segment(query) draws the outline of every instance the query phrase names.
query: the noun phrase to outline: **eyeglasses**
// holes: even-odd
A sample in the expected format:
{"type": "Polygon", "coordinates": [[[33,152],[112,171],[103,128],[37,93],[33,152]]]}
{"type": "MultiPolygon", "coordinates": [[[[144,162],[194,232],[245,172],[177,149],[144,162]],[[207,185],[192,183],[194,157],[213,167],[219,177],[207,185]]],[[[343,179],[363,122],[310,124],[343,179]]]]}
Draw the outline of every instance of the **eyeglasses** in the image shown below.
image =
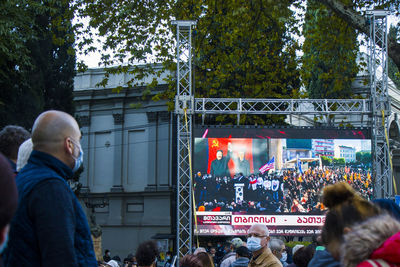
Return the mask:
{"type": "Polygon", "coordinates": [[[267,235],[261,235],[257,233],[251,233],[247,235],[247,238],[254,237],[267,237],[267,235]]]}

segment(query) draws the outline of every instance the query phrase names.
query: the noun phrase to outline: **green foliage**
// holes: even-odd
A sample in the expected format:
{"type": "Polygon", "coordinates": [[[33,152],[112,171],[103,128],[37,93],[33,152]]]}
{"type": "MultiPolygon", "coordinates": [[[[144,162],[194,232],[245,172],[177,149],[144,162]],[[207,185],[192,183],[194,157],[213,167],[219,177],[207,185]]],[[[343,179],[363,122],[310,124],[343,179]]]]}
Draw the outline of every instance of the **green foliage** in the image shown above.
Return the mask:
{"type": "MultiPolygon", "coordinates": [[[[95,50],[96,39],[92,34],[93,30],[97,30],[102,40],[102,63],[107,66],[124,63],[125,68],[117,67],[106,69],[110,73],[130,72],[135,77],[127,83],[128,88],[137,84],[146,75],[158,75],[167,69],[172,75],[166,80],[170,83],[169,90],[154,99],[166,99],[173,100],[175,93],[175,27],[170,23],[172,19],[183,20],[194,20],[198,22],[193,35],[194,51],[195,97],[242,97],[265,98],[288,98],[297,96],[300,85],[298,65],[296,58],[297,43],[292,36],[297,32],[296,17],[289,7],[298,3],[292,0],[276,1],[265,0],[217,1],[160,0],[150,1],[97,1],[81,0],[76,2],[79,16],[89,18],[88,26],[80,25],[78,47],[85,53],[95,50]],[[151,63],[162,63],[163,68],[155,69],[151,63]],[[145,68],[137,66],[137,63],[148,64],[145,68]]],[[[242,116],[240,121],[249,123],[282,122],[284,117],[280,116],[270,120],[259,117],[250,121],[247,116],[242,116]]],[[[228,117],[218,117],[215,122],[232,123],[237,119],[228,117]]],[[[154,82],[151,87],[156,87],[154,82]]]]}
{"type": "Polygon", "coordinates": [[[330,158],[326,156],[321,156],[321,159],[322,165],[327,166],[331,166],[333,162],[332,158],[330,158]]]}
{"type": "Polygon", "coordinates": [[[5,17],[0,17],[0,35],[5,38],[0,38],[0,62],[0,104],[0,127],[9,124],[17,124],[29,129],[37,115],[45,109],[58,109],[73,113],[72,98],[75,57],[73,45],[74,41],[74,36],[71,21],[74,15],[67,0],[49,1],[34,1],[12,0],[2,2],[0,6],[4,7],[5,17]]]}
{"type": "MultiPolygon", "coordinates": [[[[329,9],[315,0],[309,0],[307,3],[307,11],[305,17],[304,34],[305,40],[303,46],[303,64],[301,72],[304,85],[311,98],[351,98],[352,94],[352,89],[351,84],[358,72],[358,68],[356,62],[356,58],[358,49],[357,34],[355,30],[329,9]]],[[[349,0],[340,0],[351,7],[353,2],[349,0]]]]}
{"type": "Polygon", "coordinates": [[[311,242],[307,241],[289,241],[291,242],[287,242],[286,241],[285,246],[288,248],[292,249],[294,246],[299,245],[304,245],[305,247],[311,244],[311,242]]]}
{"type": "Polygon", "coordinates": [[[336,166],[344,166],[345,164],[346,163],[344,158],[333,158],[333,164],[336,166]]]}
{"type": "Polygon", "coordinates": [[[361,163],[366,164],[370,164],[372,160],[372,157],[371,152],[356,152],[356,160],[361,163]]]}
{"type": "MultiPolygon", "coordinates": [[[[391,58],[389,58],[388,63],[388,74],[389,78],[393,81],[397,88],[398,89],[400,90],[400,71],[398,67],[396,66],[391,58]]],[[[388,38],[395,38],[399,40],[400,40],[400,23],[396,26],[398,27],[391,26],[389,30],[388,38]]]]}

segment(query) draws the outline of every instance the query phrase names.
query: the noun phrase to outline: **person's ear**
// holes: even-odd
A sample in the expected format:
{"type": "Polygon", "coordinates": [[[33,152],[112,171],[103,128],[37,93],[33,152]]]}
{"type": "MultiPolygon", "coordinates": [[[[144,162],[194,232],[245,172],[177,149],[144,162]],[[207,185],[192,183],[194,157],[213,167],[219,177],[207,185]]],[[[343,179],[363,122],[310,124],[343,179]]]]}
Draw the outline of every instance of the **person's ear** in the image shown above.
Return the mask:
{"type": "Polygon", "coordinates": [[[64,147],[65,151],[72,155],[73,155],[74,150],[74,146],[75,146],[72,141],[70,137],[66,137],[68,138],[65,138],[64,143],[64,147]]]}
{"type": "Polygon", "coordinates": [[[9,231],[9,225],[7,225],[2,229],[0,231],[0,245],[4,243],[6,239],[6,237],[9,231]]]}

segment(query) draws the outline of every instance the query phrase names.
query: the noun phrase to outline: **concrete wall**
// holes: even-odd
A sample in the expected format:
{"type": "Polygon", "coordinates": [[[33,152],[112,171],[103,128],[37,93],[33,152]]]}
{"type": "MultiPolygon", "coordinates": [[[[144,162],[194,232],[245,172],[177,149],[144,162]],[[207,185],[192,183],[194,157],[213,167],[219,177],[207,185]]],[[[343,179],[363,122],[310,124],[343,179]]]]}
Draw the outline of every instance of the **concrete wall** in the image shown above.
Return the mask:
{"type": "MultiPolygon", "coordinates": [[[[111,76],[109,83],[104,89],[95,86],[105,74],[101,69],[94,69],[79,75],[75,79],[75,86],[74,97],[76,108],[76,115],[81,126],[82,136],[81,142],[84,153],[84,170],[80,177],[82,202],[91,203],[107,202],[106,207],[95,207],[95,213],[96,221],[103,229],[102,242],[103,251],[107,249],[111,250],[113,256],[117,254],[123,259],[130,253],[134,253],[139,243],[149,239],[157,234],[173,234],[172,221],[175,216],[172,209],[173,196],[172,182],[174,171],[172,167],[173,157],[176,153],[172,146],[174,135],[171,115],[167,110],[166,102],[160,101],[142,100],[142,87],[127,89],[115,94],[112,89],[132,78],[126,75],[119,75],[111,76]],[[139,102],[142,106],[137,108],[139,102]]],[[[156,88],[160,91],[165,89],[165,83],[156,88]]]]}

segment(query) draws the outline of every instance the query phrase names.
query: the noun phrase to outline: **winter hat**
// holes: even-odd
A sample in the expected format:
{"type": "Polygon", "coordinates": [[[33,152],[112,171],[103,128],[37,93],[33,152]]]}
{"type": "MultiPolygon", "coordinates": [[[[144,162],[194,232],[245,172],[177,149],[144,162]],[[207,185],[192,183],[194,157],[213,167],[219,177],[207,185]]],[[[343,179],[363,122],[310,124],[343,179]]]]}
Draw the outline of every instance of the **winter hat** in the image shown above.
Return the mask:
{"type": "Polygon", "coordinates": [[[18,152],[16,167],[17,172],[19,172],[27,163],[31,153],[33,149],[33,146],[32,139],[30,138],[28,139],[20,145],[18,152]]]}
{"type": "Polygon", "coordinates": [[[243,245],[243,241],[239,238],[234,238],[231,240],[231,244],[235,250],[238,248],[243,245]]]}
{"type": "Polygon", "coordinates": [[[296,251],[303,247],[304,247],[304,245],[298,244],[299,245],[295,245],[292,249],[292,255],[294,255],[296,251]]]}
{"type": "Polygon", "coordinates": [[[18,196],[17,189],[13,172],[9,163],[7,159],[0,152],[0,230],[2,230],[11,220],[17,207],[18,201],[18,196]]]}
{"type": "Polygon", "coordinates": [[[202,252],[207,252],[205,248],[204,247],[200,247],[198,248],[194,251],[193,255],[196,255],[202,252]]]}

